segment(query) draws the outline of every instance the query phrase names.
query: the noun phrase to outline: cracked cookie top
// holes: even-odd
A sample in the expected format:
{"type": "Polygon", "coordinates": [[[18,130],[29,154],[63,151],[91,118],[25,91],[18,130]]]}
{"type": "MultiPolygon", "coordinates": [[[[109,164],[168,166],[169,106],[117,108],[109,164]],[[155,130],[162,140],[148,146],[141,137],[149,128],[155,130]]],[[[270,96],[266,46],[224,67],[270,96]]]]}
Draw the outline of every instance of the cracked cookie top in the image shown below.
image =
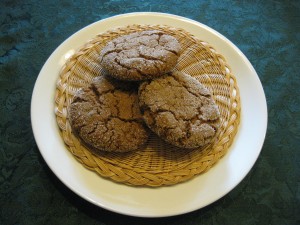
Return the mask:
{"type": "Polygon", "coordinates": [[[124,152],[136,150],[144,145],[148,138],[148,133],[144,125],[142,117],[138,105],[137,84],[132,82],[118,81],[112,78],[105,76],[94,78],[93,82],[87,87],[79,90],[75,95],[72,102],[68,108],[70,124],[75,135],[79,137],[84,143],[84,144],[93,149],[118,152],[124,152]]]}
{"type": "Polygon", "coordinates": [[[124,80],[138,81],[139,80],[146,80],[158,77],[172,70],[175,66],[180,53],[180,44],[174,37],[166,34],[162,31],[154,30],[138,32],[127,35],[121,36],[109,42],[102,50],[100,54],[100,58],[101,64],[113,77],[124,80]]]}
{"type": "Polygon", "coordinates": [[[150,81],[146,81],[141,84],[139,88],[139,103],[144,120],[150,129],[167,142],[176,146],[184,148],[194,148],[206,145],[212,141],[218,128],[220,113],[217,106],[212,97],[211,93],[197,80],[189,75],[179,72],[172,72],[174,73],[150,81]]]}

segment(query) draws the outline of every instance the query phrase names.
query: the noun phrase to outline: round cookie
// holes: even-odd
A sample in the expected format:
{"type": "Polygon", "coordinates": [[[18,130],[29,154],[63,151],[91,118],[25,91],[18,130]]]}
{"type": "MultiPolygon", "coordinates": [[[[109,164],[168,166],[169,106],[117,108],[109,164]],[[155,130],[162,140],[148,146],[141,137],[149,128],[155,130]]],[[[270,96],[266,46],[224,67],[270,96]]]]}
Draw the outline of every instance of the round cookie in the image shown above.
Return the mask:
{"type": "Polygon", "coordinates": [[[118,79],[136,81],[151,79],[162,75],[170,71],[175,67],[180,51],[180,43],[172,36],[168,35],[161,31],[155,30],[151,30],[149,31],[143,31],[121,36],[109,42],[101,51],[100,56],[101,65],[108,71],[110,75],[118,79]]]}
{"type": "Polygon", "coordinates": [[[139,103],[144,120],[150,129],[156,133],[160,137],[169,143],[176,146],[184,148],[194,148],[206,145],[212,141],[218,128],[220,113],[217,106],[212,97],[211,93],[197,80],[189,75],[179,72],[173,72],[173,73],[156,79],[151,81],[146,81],[141,84],[139,88],[139,103]]]}
{"type": "Polygon", "coordinates": [[[70,124],[75,135],[79,137],[86,145],[92,149],[96,149],[113,152],[126,152],[136,150],[144,145],[148,138],[148,132],[144,124],[139,108],[138,102],[137,85],[131,82],[118,81],[106,76],[101,76],[94,79],[92,83],[87,87],[78,91],[75,95],[72,102],[69,106],[68,111],[70,124]]]}

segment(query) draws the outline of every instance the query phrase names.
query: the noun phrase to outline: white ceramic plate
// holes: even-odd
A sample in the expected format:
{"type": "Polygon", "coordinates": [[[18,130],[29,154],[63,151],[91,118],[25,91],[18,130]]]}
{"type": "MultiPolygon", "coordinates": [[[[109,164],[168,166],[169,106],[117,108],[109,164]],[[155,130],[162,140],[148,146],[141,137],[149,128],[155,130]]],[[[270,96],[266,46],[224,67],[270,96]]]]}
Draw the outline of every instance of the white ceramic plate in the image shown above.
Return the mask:
{"type": "Polygon", "coordinates": [[[267,109],[265,97],[261,83],[252,65],[238,48],[221,34],[202,24],[192,20],[174,15],[158,13],[131,13],[112,17],[96,22],[82,29],[67,39],[53,52],[44,65],[37,79],[32,96],[31,113],[32,127],[37,144],[43,157],[50,168],[62,182],[74,192],[91,203],[109,210],[123,214],[144,217],[159,217],[183,214],[206,206],[221,198],[234,188],[243,179],[253,166],[260,153],[265,136],[267,124],[267,109]],[[212,168],[207,172],[187,182],[168,187],[153,188],[139,187],[132,187],[116,183],[102,178],[95,173],[86,169],[68,152],[60,135],[54,112],[54,94],[60,69],[67,59],[74,51],[96,35],[109,29],[136,23],[143,24],[163,24],[184,29],[210,44],[225,57],[237,79],[242,103],[241,123],[233,144],[226,155],[212,168]]]}

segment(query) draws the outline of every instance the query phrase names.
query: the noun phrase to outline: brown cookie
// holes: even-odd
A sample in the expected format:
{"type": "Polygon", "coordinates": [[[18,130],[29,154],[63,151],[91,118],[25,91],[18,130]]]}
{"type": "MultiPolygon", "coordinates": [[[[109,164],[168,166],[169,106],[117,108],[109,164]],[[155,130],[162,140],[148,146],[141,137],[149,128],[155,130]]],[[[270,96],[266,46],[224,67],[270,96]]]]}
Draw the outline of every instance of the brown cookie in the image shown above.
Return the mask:
{"type": "Polygon", "coordinates": [[[213,99],[211,94],[208,89],[203,86],[199,81],[189,75],[179,72],[173,72],[172,74],[161,77],[151,81],[146,81],[141,84],[139,88],[139,103],[144,120],[150,129],[167,142],[176,146],[184,148],[194,148],[206,145],[211,142],[216,133],[216,129],[218,128],[220,113],[216,104],[213,99]]]}
{"type": "Polygon", "coordinates": [[[92,83],[87,87],[78,91],[68,109],[69,115],[69,121],[73,131],[87,146],[93,149],[115,152],[124,152],[136,150],[143,146],[147,140],[148,134],[141,115],[138,104],[137,85],[129,82],[115,80],[105,76],[101,76],[94,79],[92,83]]]}
{"type": "Polygon", "coordinates": [[[121,36],[109,42],[102,50],[100,54],[101,65],[108,71],[110,75],[116,78],[124,80],[145,80],[154,78],[162,75],[172,70],[176,64],[180,51],[180,45],[176,39],[172,36],[168,35],[161,31],[155,30],[147,31],[138,32],[127,35],[121,36]]]}

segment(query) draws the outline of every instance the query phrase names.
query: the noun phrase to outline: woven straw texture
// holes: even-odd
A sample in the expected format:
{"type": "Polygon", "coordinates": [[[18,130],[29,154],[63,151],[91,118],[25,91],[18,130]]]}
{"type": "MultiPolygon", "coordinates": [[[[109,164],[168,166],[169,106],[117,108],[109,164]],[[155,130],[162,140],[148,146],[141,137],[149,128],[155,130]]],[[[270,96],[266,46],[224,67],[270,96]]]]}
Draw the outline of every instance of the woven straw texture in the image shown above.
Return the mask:
{"type": "Polygon", "coordinates": [[[232,143],[238,128],[240,117],[240,98],[236,80],[222,55],[218,54],[211,45],[198,39],[182,29],[159,25],[132,25],[101,33],[88,42],[70,57],[61,70],[57,85],[55,100],[55,114],[60,131],[67,148],[82,165],[104,177],[124,184],[138,186],[159,186],[176,184],[190,179],[208,170],[224,156],[232,143]],[[161,30],[177,38],[181,45],[182,51],[175,69],[189,74],[203,83],[212,93],[221,113],[220,128],[217,133],[215,140],[212,144],[201,149],[186,150],[172,146],[159,139],[156,135],[151,134],[146,148],[134,152],[124,153],[116,153],[100,152],[96,155],[84,147],[73,134],[68,119],[67,107],[71,103],[74,93],[79,89],[89,84],[94,77],[102,75],[104,71],[99,62],[99,53],[107,42],[119,36],[139,31],[152,29],[161,30]]]}

